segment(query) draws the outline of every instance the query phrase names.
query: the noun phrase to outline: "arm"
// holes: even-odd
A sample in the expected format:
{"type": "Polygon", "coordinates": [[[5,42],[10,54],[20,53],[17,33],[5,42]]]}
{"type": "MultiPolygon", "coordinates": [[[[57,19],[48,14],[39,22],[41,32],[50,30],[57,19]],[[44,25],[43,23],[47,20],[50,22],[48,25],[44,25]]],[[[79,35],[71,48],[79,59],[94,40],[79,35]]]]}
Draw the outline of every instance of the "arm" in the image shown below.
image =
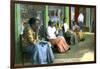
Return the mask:
{"type": "Polygon", "coordinates": [[[50,28],[48,26],[47,31],[47,38],[50,38],[50,28]]]}
{"type": "Polygon", "coordinates": [[[56,37],[57,35],[58,37],[59,33],[58,30],[54,27],[56,37]]]}
{"type": "Polygon", "coordinates": [[[30,29],[28,29],[27,35],[27,39],[29,42],[30,43],[35,44],[37,40],[37,36],[36,36],[35,32],[34,32],[30,29]]]}

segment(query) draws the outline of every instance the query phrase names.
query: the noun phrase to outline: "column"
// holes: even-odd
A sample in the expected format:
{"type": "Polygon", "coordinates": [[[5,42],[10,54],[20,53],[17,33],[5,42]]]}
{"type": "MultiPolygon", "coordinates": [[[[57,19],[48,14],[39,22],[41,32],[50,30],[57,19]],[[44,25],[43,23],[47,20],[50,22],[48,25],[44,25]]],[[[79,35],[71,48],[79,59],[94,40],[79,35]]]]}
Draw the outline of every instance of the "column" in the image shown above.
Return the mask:
{"type": "Polygon", "coordinates": [[[45,9],[44,12],[44,20],[45,26],[47,29],[48,25],[49,18],[48,13],[48,6],[46,5],[44,9],[45,9]]]}
{"type": "Polygon", "coordinates": [[[90,26],[90,8],[86,8],[86,27],[90,28],[89,29],[89,33],[91,31],[90,26]]]}
{"type": "Polygon", "coordinates": [[[65,14],[66,22],[68,25],[69,27],[69,7],[66,6],[65,9],[65,14]]]}
{"type": "Polygon", "coordinates": [[[20,44],[20,37],[19,37],[21,29],[21,22],[20,9],[20,4],[15,4],[15,63],[18,64],[21,62],[21,57],[20,44]]]}

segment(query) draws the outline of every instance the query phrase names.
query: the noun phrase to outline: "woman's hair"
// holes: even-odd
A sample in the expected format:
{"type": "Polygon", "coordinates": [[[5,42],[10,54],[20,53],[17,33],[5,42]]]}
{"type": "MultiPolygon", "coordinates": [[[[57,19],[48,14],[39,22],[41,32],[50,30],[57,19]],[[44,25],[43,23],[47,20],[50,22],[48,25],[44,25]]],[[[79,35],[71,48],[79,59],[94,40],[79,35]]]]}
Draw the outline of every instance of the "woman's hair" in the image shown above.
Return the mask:
{"type": "Polygon", "coordinates": [[[36,17],[31,17],[33,18],[30,18],[28,22],[30,26],[31,26],[36,23],[36,20],[40,20],[35,18],[36,17]]]}
{"type": "Polygon", "coordinates": [[[66,18],[64,16],[63,21],[63,23],[66,22],[66,18]]]}
{"type": "Polygon", "coordinates": [[[50,20],[49,19],[48,25],[51,26],[54,22],[50,20]]]}

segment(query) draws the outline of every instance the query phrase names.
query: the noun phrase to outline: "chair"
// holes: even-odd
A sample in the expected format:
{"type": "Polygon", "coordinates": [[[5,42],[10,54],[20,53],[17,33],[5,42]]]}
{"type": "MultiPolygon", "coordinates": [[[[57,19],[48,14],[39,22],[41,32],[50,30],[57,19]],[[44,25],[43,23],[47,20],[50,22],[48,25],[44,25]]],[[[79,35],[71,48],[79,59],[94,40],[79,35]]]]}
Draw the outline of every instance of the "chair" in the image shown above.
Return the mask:
{"type": "Polygon", "coordinates": [[[23,50],[23,46],[22,39],[22,35],[20,35],[20,47],[21,53],[22,57],[21,55],[22,64],[24,65],[25,61],[25,59],[28,55],[28,53],[23,50]]]}

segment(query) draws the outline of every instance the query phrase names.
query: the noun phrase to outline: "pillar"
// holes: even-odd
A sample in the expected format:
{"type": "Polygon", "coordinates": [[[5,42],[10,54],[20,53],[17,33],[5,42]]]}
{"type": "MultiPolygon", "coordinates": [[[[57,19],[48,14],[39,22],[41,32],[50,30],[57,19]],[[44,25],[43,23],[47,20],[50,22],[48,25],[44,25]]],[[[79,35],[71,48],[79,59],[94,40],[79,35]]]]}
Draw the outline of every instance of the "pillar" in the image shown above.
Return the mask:
{"type": "Polygon", "coordinates": [[[66,6],[65,9],[65,16],[67,25],[69,26],[69,7],[66,6]]]}
{"type": "Polygon", "coordinates": [[[44,9],[45,9],[44,12],[44,20],[45,26],[47,29],[48,25],[49,18],[48,13],[48,6],[46,5],[44,9]]]}
{"type": "Polygon", "coordinates": [[[21,19],[20,8],[20,4],[15,4],[15,64],[19,64],[21,61],[21,57],[20,44],[20,38],[19,35],[20,37],[21,25],[21,19]]]}

